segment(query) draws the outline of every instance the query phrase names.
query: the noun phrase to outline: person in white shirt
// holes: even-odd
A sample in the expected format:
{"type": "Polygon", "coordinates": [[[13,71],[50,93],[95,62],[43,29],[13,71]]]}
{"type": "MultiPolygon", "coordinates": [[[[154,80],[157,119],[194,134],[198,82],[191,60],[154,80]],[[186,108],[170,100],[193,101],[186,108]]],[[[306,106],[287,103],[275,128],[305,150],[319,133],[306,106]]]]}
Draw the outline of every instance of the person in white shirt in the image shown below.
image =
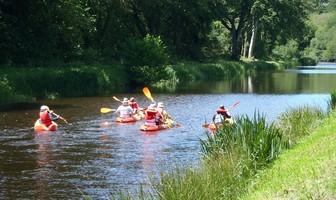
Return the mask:
{"type": "Polygon", "coordinates": [[[117,114],[119,114],[119,117],[123,118],[123,119],[131,117],[133,114],[133,110],[131,106],[130,107],[129,102],[127,98],[124,98],[122,103],[115,112],[117,114]]]}

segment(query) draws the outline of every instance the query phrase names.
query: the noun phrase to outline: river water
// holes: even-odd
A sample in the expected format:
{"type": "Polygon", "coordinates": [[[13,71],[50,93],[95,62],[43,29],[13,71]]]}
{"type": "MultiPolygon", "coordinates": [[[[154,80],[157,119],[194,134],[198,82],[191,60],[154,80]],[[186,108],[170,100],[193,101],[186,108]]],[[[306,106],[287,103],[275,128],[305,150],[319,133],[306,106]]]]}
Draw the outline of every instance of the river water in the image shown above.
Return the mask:
{"type": "Polygon", "coordinates": [[[150,189],[152,179],[162,172],[170,171],[174,167],[187,167],[193,165],[197,165],[200,160],[200,146],[199,139],[203,139],[206,135],[202,124],[210,121],[219,104],[224,104],[227,108],[239,101],[238,105],[230,111],[233,116],[247,115],[252,117],[256,111],[266,115],[266,119],[270,122],[275,121],[280,114],[291,108],[307,105],[315,106],[327,111],[328,102],[331,92],[336,90],[336,66],[329,68],[288,70],[259,73],[256,77],[248,77],[235,80],[211,82],[199,82],[191,83],[164,90],[151,90],[152,96],[156,102],[163,101],[166,109],[182,127],[176,127],[167,130],[151,133],[141,132],[139,128],[143,121],[127,125],[114,123],[115,117],[114,113],[103,114],[99,112],[101,107],[116,108],[121,104],[113,100],[112,95],[120,98],[134,96],[142,108],[147,106],[151,103],[140,90],[134,93],[118,93],[102,97],[70,98],[39,102],[14,104],[0,111],[0,199],[83,199],[87,195],[97,199],[107,199],[121,191],[135,193],[141,185],[146,189],[150,189]],[[37,134],[32,127],[38,116],[39,108],[41,104],[46,104],[57,113],[63,116],[70,124],[58,120],[59,130],[52,133],[37,134]]]}

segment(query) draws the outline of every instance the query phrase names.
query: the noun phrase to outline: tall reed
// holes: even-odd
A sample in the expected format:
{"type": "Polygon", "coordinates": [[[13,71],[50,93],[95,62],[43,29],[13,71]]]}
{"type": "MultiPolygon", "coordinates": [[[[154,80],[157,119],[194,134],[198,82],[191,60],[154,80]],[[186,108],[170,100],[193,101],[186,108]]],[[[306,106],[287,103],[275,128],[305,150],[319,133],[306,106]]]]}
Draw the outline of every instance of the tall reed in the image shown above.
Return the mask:
{"type": "Polygon", "coordinates": [[[320,123],[325,116],[325,115],[321,109],[316,107],[306,106],[300,106],[302,107],[292,108],[281,114],[277,119],[277,124],[283,133],[284,137],[288,138],[292,144],[296,144],[299,140],[305,136],[309,135],[320,123]]]}
{"type": "Polygon", "coordinates": [[[329,104],[329,108],[330,106],[331,110],[335,110],[336,106],[336,91],[332,91],[334,92],[331,92],[331,98],[329,104]]]}
{"type": "Polygon", "coordinates": [[[192,167],[185,169],[178,169],[169,173],[162,174],[159,183],[154,185],[157,196],[161,199],[236,199],[245,193],[248,183],[257,170],[274,160],[280,153],[284,142],[280,131],[276,126],[267,124],[264,116],[256,113],[253,120],[246,116],[240,117],[236,120],[236,124],[232,126],[223,126],[215,132],[214,136],[208,135],[207,140],[200,140],[204,157],[204,162],[198,167],[192,167]]]}
{"type": "Polygon", "coordinates": [[[247,116],[243,116],[236,119],[236,124],[232,126],[222,126],[213,136],[209,136],[207,140],[201,140],[203,154],[211,159],[215,158],[224,153],[231,155],[239,153],[240,154],[245,154],[253,166],[262,166],[273,161],[281,153],[282,145],[284,143],[281,131],[273,124],[267,124],[265,116],[255,112],[254,118],[252,120],[247,116]]]}

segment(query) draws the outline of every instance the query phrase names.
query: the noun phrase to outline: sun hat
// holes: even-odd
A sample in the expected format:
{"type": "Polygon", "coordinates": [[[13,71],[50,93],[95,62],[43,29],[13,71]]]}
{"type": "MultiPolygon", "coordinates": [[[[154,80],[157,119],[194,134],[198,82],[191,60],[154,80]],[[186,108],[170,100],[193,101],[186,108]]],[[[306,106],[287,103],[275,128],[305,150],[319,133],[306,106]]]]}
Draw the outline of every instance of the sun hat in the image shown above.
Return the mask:
{"type": "Polygon", "coordinates": [[[164,108],[164,104],[161,102],[159,102],[158,105],[159,108],[164,108]]]}
{"type": "Polygon", "coordinates": [[[40,108],[41,113],[42,112],[50,109],[49,108],[49,107],[45,105],[42,105],[40,108]]]}
{"type": "Polygon", "coordinates": [[[124,98],[122,102],[124,106],[125,105],[128,105],[129,103],[128,99],[126,98],[124,98]]]}
{"type": "Polygon", "coordinates": [[[155,110],[156,106],[156,104],[149,104],[151,105],[147,108],[151,110],[155,110]]]}
{"type": "Polygon", "coordinates": [[[135,99],[136,98],[132,97],[130,99],[131,102],[135,101],[135,99]]]}
{"type": "Polygon", "coordinates": [[[225,109],[224,105],[220,105],[219,108],[225,110],[225,109]]]}

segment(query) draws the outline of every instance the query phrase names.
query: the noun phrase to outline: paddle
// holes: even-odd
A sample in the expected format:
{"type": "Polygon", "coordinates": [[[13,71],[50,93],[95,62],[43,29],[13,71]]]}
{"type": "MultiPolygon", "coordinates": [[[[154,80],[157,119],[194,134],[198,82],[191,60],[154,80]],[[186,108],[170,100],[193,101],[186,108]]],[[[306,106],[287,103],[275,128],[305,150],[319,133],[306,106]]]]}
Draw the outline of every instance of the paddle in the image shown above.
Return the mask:
{"type": "Polygon", "coordinates": [[[124,101],[119,100],[117,97],[113,96],[113,100],[114,99],[117,101],[122,103],[124,101]]]}
{"type": "Polygon", "coordinates": [[[105,108],[101,108],[100,111],[102,113],[106,114],[107,113],[116,111],[116,109],[105,108]]]}
{"type": "Polygon", "coordinates": [[[69,124],[64,118],[57,114],[53,112],[50,114],[52,114],[57,117],[64,121],[66,124],[69,124]]]}
{"type": "MultiPolygon", "coordinates": [[[[232,106],[228,109],[226,110],[227,112],[236,106],[241,102],[239,101],[237,102],[232,106]]],[[[202,127],[207,128],[208,128],[208,126],[212,123],[206,123],[208,124],[203,124],[202,127]]]]}
{"type": "MultiPolygon", "coordinates": [[[[152,101],[153,102],[155,102],[151,94],[150,90],[146,87],[144,87],[143,90],[142,90],[146,97],[152,101]]],[[[181,127],[183,126],[177,123],[176,124],[175,123],[176,127],[181,127]]],[[[172,117],[168,115],[169,117],[168,118],[172,119],[172,117]]]]}
{"type": "Polygon", "coordinates": [[[143,90],[142,90],[146,97],[152,101],[153,103],[154,101],[148,88],[146,87],[144,87],[143,90]]]}

